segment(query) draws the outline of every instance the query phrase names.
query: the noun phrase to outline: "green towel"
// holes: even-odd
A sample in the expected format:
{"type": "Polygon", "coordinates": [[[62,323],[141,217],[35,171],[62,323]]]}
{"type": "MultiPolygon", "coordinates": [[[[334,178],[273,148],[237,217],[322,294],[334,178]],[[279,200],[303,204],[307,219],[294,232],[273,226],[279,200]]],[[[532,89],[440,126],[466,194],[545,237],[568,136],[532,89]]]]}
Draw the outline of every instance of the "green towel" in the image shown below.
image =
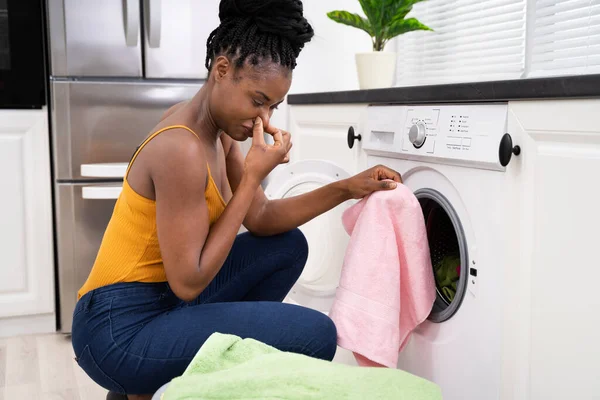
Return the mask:
{"type": "Polygon", "coordinates": [[[242,339],[236,336],[216,333],[211,335],[196,355],[182,376],[171,380],[162,400],[204,399],[251,399],[255,400],[288,399],[344,399],[349,400],[382,399],[405,400],[442,400],[440,388],[433,383],[400,370],[383,368],[349,366],[325,361],[298,354],[281,351],[253,339],[242,339]]]}

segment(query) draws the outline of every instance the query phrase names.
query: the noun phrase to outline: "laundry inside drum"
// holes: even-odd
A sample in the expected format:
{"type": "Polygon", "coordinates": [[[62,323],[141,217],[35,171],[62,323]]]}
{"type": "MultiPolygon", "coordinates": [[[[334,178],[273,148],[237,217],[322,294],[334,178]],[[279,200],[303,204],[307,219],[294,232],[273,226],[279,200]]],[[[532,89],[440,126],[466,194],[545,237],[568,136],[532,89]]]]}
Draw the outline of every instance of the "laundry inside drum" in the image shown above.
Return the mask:
{"type": "Polygon", "coordinates": [[[422,207],[427,232],[436,290],[436,299],[429,319],[434,322],[442,322],[448,320],[458,311],[463,299],[468,282],[468,275],[467,246],[461,223],[453,207],[443,195],[433,189],[423,189],[415,193],[422,207]]]}

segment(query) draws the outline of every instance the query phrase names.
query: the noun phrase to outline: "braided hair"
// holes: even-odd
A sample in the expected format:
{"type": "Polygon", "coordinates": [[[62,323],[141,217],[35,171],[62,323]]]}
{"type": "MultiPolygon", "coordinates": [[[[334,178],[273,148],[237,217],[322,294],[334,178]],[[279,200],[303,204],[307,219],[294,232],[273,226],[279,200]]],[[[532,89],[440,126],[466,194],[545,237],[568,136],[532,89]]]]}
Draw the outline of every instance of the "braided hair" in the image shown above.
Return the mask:
{"type": "Polygon", "coordinates": [[[301,0],[221,0],[219,10],[220,25],[211,33],[207,41],[207,53],[205,65],[210,72],[214,58],[222,54],[230,56],[238,68],[243,66],[244,62],[248,59],[252,65],[257,65],[260,60],[268,59],[293,70],[296,65],[296,60],[305,44],[310,41],[314,34],[313,28],[303,16],[303,6],[301,0]]]}

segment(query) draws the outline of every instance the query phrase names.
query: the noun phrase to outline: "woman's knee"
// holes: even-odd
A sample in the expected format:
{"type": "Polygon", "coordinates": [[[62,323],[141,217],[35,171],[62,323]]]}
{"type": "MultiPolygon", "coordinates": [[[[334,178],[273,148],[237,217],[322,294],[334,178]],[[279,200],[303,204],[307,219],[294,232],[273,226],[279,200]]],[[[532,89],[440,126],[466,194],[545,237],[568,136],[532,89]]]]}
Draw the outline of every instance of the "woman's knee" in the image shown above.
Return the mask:
{"type": "Polygon", "coordinates": [[[317,311],[314,311],[319,315],[315,317],[315,321],[311,328],[313,334],[312,338],[317,340],[311,340],[311,345],[314,346],[311,350],[311,356],[317,358],[329,361],[333,360],[337,349],[337,330],[335,324],[328,316],[317,311]]]}
{"type": "Polygon", "coordinates": [[[295,265],[299,268],[303,269],[308,257],[308,253],[309,251],[307,239],[301,230],[296,228],[287,232],[280,234],[279,237],[282,242],[278,248],[280,250],[285,250],[293,257],[295,265]]]}

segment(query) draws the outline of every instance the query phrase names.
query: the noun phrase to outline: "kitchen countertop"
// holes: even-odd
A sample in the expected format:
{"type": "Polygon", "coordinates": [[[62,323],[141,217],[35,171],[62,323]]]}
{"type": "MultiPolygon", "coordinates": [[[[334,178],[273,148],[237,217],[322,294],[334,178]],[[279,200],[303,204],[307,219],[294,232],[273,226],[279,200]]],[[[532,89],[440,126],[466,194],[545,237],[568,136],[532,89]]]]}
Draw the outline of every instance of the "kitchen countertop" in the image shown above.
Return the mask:
{"type": "Polygon", "coordinates": [[[600,97],[600,74],[557,77],[526,79],[436,85],[386,88],[380,89],[290,94],[287,100],[288,104],[304,105],[313,104],[348,104],[353,103],[386,104],[396,103],[401,104],[419,103],[472,102],[493,102],[515,100],[548,99],[583,98],[600,97]]]}

